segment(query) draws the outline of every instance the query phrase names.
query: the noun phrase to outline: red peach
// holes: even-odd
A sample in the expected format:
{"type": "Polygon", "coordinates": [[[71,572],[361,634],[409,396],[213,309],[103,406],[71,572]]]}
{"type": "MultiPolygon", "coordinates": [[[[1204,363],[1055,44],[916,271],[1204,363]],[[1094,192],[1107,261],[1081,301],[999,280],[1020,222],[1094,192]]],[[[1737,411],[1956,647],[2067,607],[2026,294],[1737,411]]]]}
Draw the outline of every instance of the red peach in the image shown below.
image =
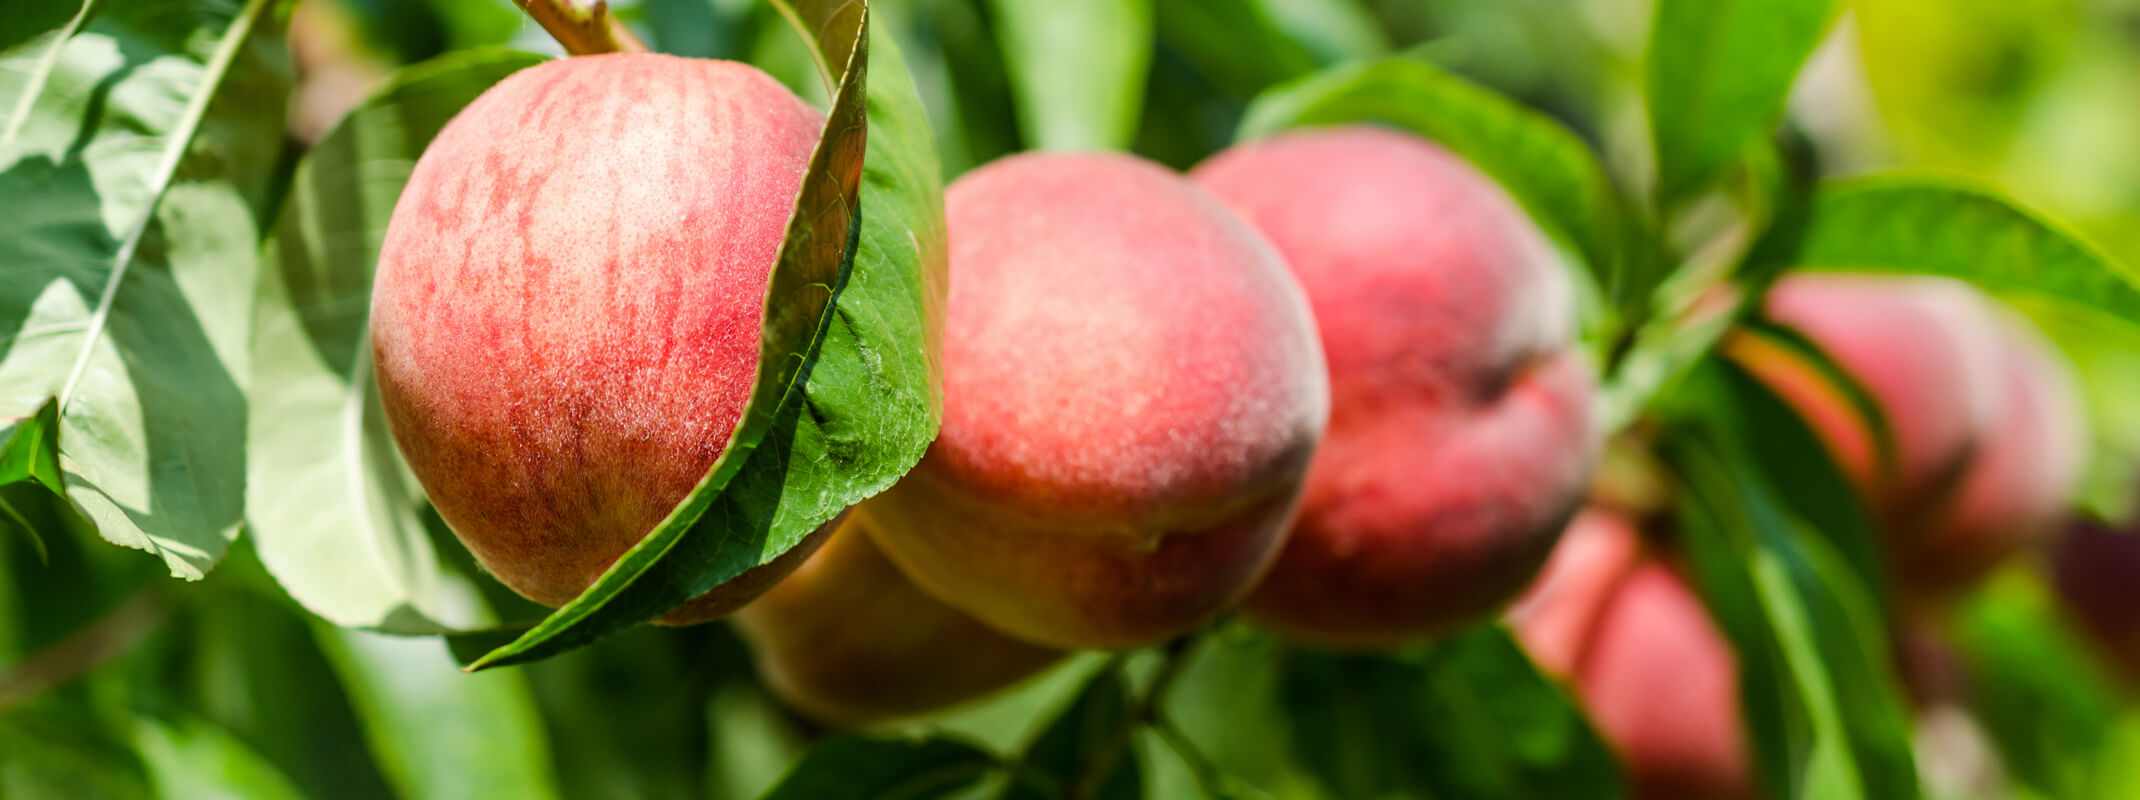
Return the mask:
{"type": "Polygon", "coordinates": [[[941,434],[916,470],[864,507],[879,526],[877,543],[915,582],[939,598],[1005,632],[1050,646],[1114,648],[1149,643],[1183,633],[1236,601],[1269,564],[1294,509],[1303,473],[1327,417],[1328,389],[1306,302],[1267,243],[1192,183],[1153,164],[1127,156],[1089,153],[1016,155],[969,173],[947,190],[951,286],[944,334],[945,418],[941,434]]]}
{"type": "Polygon", "coordinates": [[[1004,688],[1060,659],[1064,653],[1008,637],[931,597],[908,581],[871,541],[871,521],[855,512],[825,546],[771,590],[736,613],[735,626],[755,652],[760,674],[770,689],[792,707],[826,723],[851,724],[915,715],[958,704],[1004,688]]]}
{"type": "Polygon", "coordinates": [[[1512,610],[1511,621],[1521,642],[1541,668],[1570,681],[1598,732],[1618,754],[1634,797],[1685,800],[1755,797],[1750,746],[1739,705],[1737,656],[1698,599],[1671,568],[1644,551],[1634,527],[1621,517],[1590,511],[1577,518],[1528,595],[1512,610]]]}
{"type": "Polygon", "coordinates": [[[2068,367],[2040,335],[1962,283],[1942,278],[1799,273],[1780,281],[1766,299],[1767,316],[1802,333],[1861,386],[1886,422],[1893,447],[1893,463],[1879,463],[1872,424],[1847,399],[1844,390],[1799,358],[1742,336],[1730,348],[1735,357],[1805,416],[1876,515],[1896,580],[1920,595],[1942,595],[1972,583],[2003,558],[2042,536],[2059,520],[2083,461],[2086,435],[2068,367]]]}
{"type": "Polygon", "coordinates": [[[1506,616],[1530,657],[1545,671],[1559,675],[1574,675],[1600,615],[1627,576],[1648,559],[1640,536],[1628,519],[1615,513],[1591,509],[1577,516],[1566,529],[1538,578],[1510,608],[1506,616]]]}
{"type": "MultiPolygon", "coordinates": [[[[572,599],[681,502],[725,449],[748,397],[756,369],[766,286],[824,117],[758,69],[737,63],[635,54],[573,57],[523,70],[491,88],[458,114],[426,149],[399,199],[382,245],[372,304],[372,346],[382,398],[395,440],[441,516],[487,570],[525,597],[554,607],[572,599]]],[[[808,556],[814,541],[671,612],[669,622],[704,621],[742,605],[808,556]]]]}
{"type": "Polygon", "coordinates": [[[1268,236],[1298,275],[1316,315],[1333,386],[1330,431],[1311,468],[1299,520],[1276,566],[1246,603],[1254,619],[1294,638],[1342,647],[1384,647],[1483,619],[1513,597],[1538,570],[1585,491],[1597,447],[1591,412],[1594,378],[1573,344],[1570,278],[1544,236],[1496,184],[1460,158],[1416,136],[1373,127],[1353,126],[1285,134],[1232,148],[1195,169],[1192,176],[1268,236]]]}
{"type": "Polygon", "coordinates": [[[2009,314],[2000,313],[1996,350],[1989,356],[2001,390],[1996,419],[1979,444],[1971,466],[1956,489],[1957,495],[1927,521],[1922,539],[1905,547],[1901,569],[1919,581],[1934,586],[1962,586],[1989,572],[1998,562],[2028,545],[2043,542],[2064,518],[2087,460],[2088,431],[2076,381],[2067,364],[2041,333],[2009,314]]]}

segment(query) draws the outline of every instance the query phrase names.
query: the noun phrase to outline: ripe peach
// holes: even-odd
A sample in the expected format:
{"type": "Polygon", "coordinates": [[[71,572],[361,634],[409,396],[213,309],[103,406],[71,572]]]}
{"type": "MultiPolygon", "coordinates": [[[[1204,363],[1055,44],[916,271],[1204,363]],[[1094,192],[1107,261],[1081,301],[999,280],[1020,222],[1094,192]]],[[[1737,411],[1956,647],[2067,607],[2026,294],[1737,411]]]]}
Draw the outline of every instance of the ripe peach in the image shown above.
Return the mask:
{"type": "Polygon", "coordinates": [[[1672,569],[1644,551],[1636,530],[1624,519],[1597,511],[1577,517],[1536,583],[1510,614],[1517,637],[1541,668],[1571,681],[1594,725],[1619,756],[1635,798],[1742,798],[1755,796],[1750,748],[1739,704],[1736,654],[1695,596],[1672,569]]]}
{"type": "MultiPolygon", "coordinates": [[[[633,54],[573,57],[526,69],[497,84],[460,112],[425,150],[395,208],[382,246],[372,302],[372,345],[382,399],[394,438],[440,514],[486,569],[523,596],[554,607],[572,599],[673,509],[722,453],[745,405],[757,365],[765,289],[824,117],[766,74],[740,63],[633,54]]],[[[742,605],[808,556],[807,545],[702,596],[665,618],[671,622],[704,621],[742,605]]]]}
{"type": "Polygon", "coordinates": [[[1053,647],[1115,648],[1154,642],[1186,631],[1236,601],[1270,562],[1294,508],[1306,465],[1327,417],[1328,389],[1307,304],[1280,262],[1261,237],[1192,183],[1160,167],[1125,155],[1019,154],[960,177],[947,191],[951,283],[943,345],[946,415],[942,432],[919,466],[890,490],[865,504],[884,552],[926,591],[1002,631],[1053,647]]]}
{"type": "Polygon", "coordinates": [[[931,597],[908,581],[870,540],[872,524],[864,514],[854,513],[817,553],[771,590],[736,613],[734,624],[754,651],[764,682],[791,707],[827,723],[854,724],[923,713],[989,694],[1034,673],[1059,659],[1064,653],[1005,636],[931,597]]]}
{"type": "Polygon", "coordinates": [[[1872,425],[1846,400],[1847,394],[1801,359],[1745,338],[1733,345],[1733,354],[1808,420],[1879,519],[1891,568],[1899,582],[1921,595],[1939,595],[1970,584],[2006,556],[2048,532],[2058,522],[2083,462],[2086,435],[2072,377],[2061,357],[2035,332],[1964,284],[1943,278],[1800,273],[1782,279],[1765,299],[1767,316],[1804,334],[1862,386],[1887,423],[1893,446],[1892,463],[1880,463],[1872,425]]]}
{"type": "Polygon", "coordinates": [[[1517,593],[1540,567],[1585,491],[1597,447],[1591,412],[1592,370],[1574,348],[1570,280],[1548,243],[1528,218],[1490,179],[1442,148],[1406,133],[1356,126],[1291,133],[1229,149],[1193,171],[1192,176],[1269,237],[1299,277],[1317,317],[1333,389],[1330,431],[1313,461],[1298,522],[1276,566],[1245,604],[1254,619],[1294,638],[1345,648],[1388,646],[1485,618],[1517,593]]]}

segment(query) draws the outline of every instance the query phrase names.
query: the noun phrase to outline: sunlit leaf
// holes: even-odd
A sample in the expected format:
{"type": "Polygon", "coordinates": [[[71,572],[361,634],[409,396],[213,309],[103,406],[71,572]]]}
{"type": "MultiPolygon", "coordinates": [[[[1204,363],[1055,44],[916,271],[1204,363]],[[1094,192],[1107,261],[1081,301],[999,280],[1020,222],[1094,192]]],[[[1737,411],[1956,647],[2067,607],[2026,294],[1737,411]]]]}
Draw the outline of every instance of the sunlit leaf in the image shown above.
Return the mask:
{"type": "Polygon", "coordinates": [[[394,637],[370,632],[329,629],[315,625],[316,638],[347,692],[376,760],[400,797],[418,800],[494,796],[536,799],[561,797],[552,776],[555,757],[543,735],[542,720],[523,672],[497,671],[476,676],[463,675],[441,640],[394,637]]]}
{"type": "Polygon", "coordinates": [[[1174,0],[988,0],[1016,103],[1016,110],[1026,144],[1036,149],[1059,150],[1126,149],[1136,134],[1152,52],[1154,3],[1174,0]]]}
{"type": "Polygon", "coordinates": [[[0,75],[30,76],[3,93],[15,100],[0,149],[0,277],[0,420],[20,420],[57,396],[59,461],[67,497],[106,539],[157,554],[175,576],[198,579],[220,559],[241,523],[245,465],[247,350],[260,218],[271,198],[282,135],[281,111],[289,90],[264,0],[179,6],[148,0],[113,0],[63,43],[38,39],[0,56],[0,75]]]}
{"type": "Polygon", "coordinates": [[[1905,176],[1884,176],[1832,182],[1819,188],[1802,223],[1771,232],[1747,258],[1748,269],[1758,274],[1787,267],[1856,272],[1942,275],[1971,282],[1993,293],[2046,302],[2095,314],[2106,321],[2140,327],[2140,272],[2108,257],[2067,231],[1989,191],[1958,184],[1905,176]]]}
{"type": "Polygon", "coordinates": [[[255,397],[248,432],[247,520],[261,559],[292,597],[309,610],[338,625],[420,633],[443,629],[438,602],[438,564],[416,509],[418,491],[391,439],[374,382],[368,316],[373,272],[388,219],[418,155],[454,113],[494,83],[543,59],[531,55],[491,50],[459,53],[405,69],[386,87],[351,111],[299,164],[264,259],[256,310],[252,381],[268,390],[255,397]]]}
{"type": "Polygon", "coordinates": [[[167,797],[201,798],[205,800],[298,800],[304,797],[275,767],[230,734],[211,725],[191,720],[167,722],[144,716],[137,721],[135,743],[159,795],[167,797]]]}

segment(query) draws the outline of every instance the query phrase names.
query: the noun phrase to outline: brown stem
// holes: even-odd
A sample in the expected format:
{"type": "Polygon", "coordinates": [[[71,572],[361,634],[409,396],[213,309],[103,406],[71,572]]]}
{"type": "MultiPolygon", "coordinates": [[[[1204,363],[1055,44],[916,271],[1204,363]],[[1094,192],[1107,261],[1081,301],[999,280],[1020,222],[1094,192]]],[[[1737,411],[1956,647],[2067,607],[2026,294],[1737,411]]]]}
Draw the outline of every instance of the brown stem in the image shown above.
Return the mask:
{"type": "Polygon", "coordinates": [[[549,33],[572,55],[583,55],[618,52],[649,52],[650,48],[610,13],[607,0],[516,0],[522,9],[549,33]]]}
{"type": "Polygon", "coordinates": [[[143,589],[116,608],[61,640],[35,653],[12,667],[0,672],[0,712],[82,675],[104,662],[125,652],[158,625],[165,615],[166,607],[154,589],[143,589]]]}

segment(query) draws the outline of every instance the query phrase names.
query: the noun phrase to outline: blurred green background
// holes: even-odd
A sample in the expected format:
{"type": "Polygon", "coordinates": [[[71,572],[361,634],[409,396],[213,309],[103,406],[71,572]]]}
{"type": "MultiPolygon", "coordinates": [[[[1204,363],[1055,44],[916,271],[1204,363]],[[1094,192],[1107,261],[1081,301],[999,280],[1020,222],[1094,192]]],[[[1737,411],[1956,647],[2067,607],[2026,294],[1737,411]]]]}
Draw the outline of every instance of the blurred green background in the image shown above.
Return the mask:
{"type": "MultiPolygon", "coordinates": [[[[341,630],[305,613],[265,574],[246,539],[201,583],[170,580],[152,558],[101,543],[42,494],[14,485],[0,497],[42,540],[0,534],[0,797],[752,798],[775,784],[826,731],[784,711],[758,687],[746,652],[724,624],[681,630],[647,628],[531,666],[462,676],[441,642],[341,630]]],[[[1653,171],[1640,85],[1650,9],[1642,0],[1259,0],[1143,3],[1094,0],[1105,32],[1080,39],[1041,4],[1015,0],[877,0],[874,11],[899,39],[930,114],[947,178],[1017,149],[1071,145],[1119,146],[1182,168],[1226,146],[1256,93],[1346,60],[1412,53],[1542,111],[1595,145],[1617,177],[1638,183],[1653,171]]],[[[1786,127],[1812,143],[1824,175],[1920,168],[1984,181],[2068,222],[2126,263],[2140,263],[2140,0],[1853,0],[1795,86],[1786,127]]],[[[1944,797],[2140,798],[2140,712],[2047,587],[2040,557],[2018,561],[1964,603],[1946,627],[1969,671],[1968,703],[1923,714],[1915,747],[1929,795],[1944,797]]],[[[313,140],[401,66],[465,48],[498,45],[555,54],[559,48],[507,0],[303,0],[288,9],[295,84],[288,133],[313,140]]],[[[1214,761],[1252,785],[1241,796],[1321,797],[1331,793],[1292,763],[1270,639],[1227,626],[1200,643],[1169,705],[1214,761]]],[[[760,0],[640,0],[615,8],[655,49],[683,55],[750,60],[821,103],[824,95],[799,41],[760,0]]],[[[2140,424],[2140,357],[2128,343],[2083,324],[2046,316],[2048,329],[2081,367],[2097,423],[2099,452],[2084,495],[2086,513],[2118,520],[2133,512],[2140,424]]],[[[908,726],[993,742],[1025,741],[1110,658],[1088,653],[1000,699],[908,726]]],[[[540,612],[474,571],[461,547],[432,520],[438,552],[453,560],[450,593],[466,621],[530,618],[540,612]]],[[[1166,748],[1139,740],[1149,797],[1196,797],[1194,767],[1166,748]]],[[[1,47],[65,20],[66,4],[16,4],[0,12],[1,47]]],[[[1158,656],[1139,652],[1122,664],[1133,677],[1147,674],[1158,656]]]]}

